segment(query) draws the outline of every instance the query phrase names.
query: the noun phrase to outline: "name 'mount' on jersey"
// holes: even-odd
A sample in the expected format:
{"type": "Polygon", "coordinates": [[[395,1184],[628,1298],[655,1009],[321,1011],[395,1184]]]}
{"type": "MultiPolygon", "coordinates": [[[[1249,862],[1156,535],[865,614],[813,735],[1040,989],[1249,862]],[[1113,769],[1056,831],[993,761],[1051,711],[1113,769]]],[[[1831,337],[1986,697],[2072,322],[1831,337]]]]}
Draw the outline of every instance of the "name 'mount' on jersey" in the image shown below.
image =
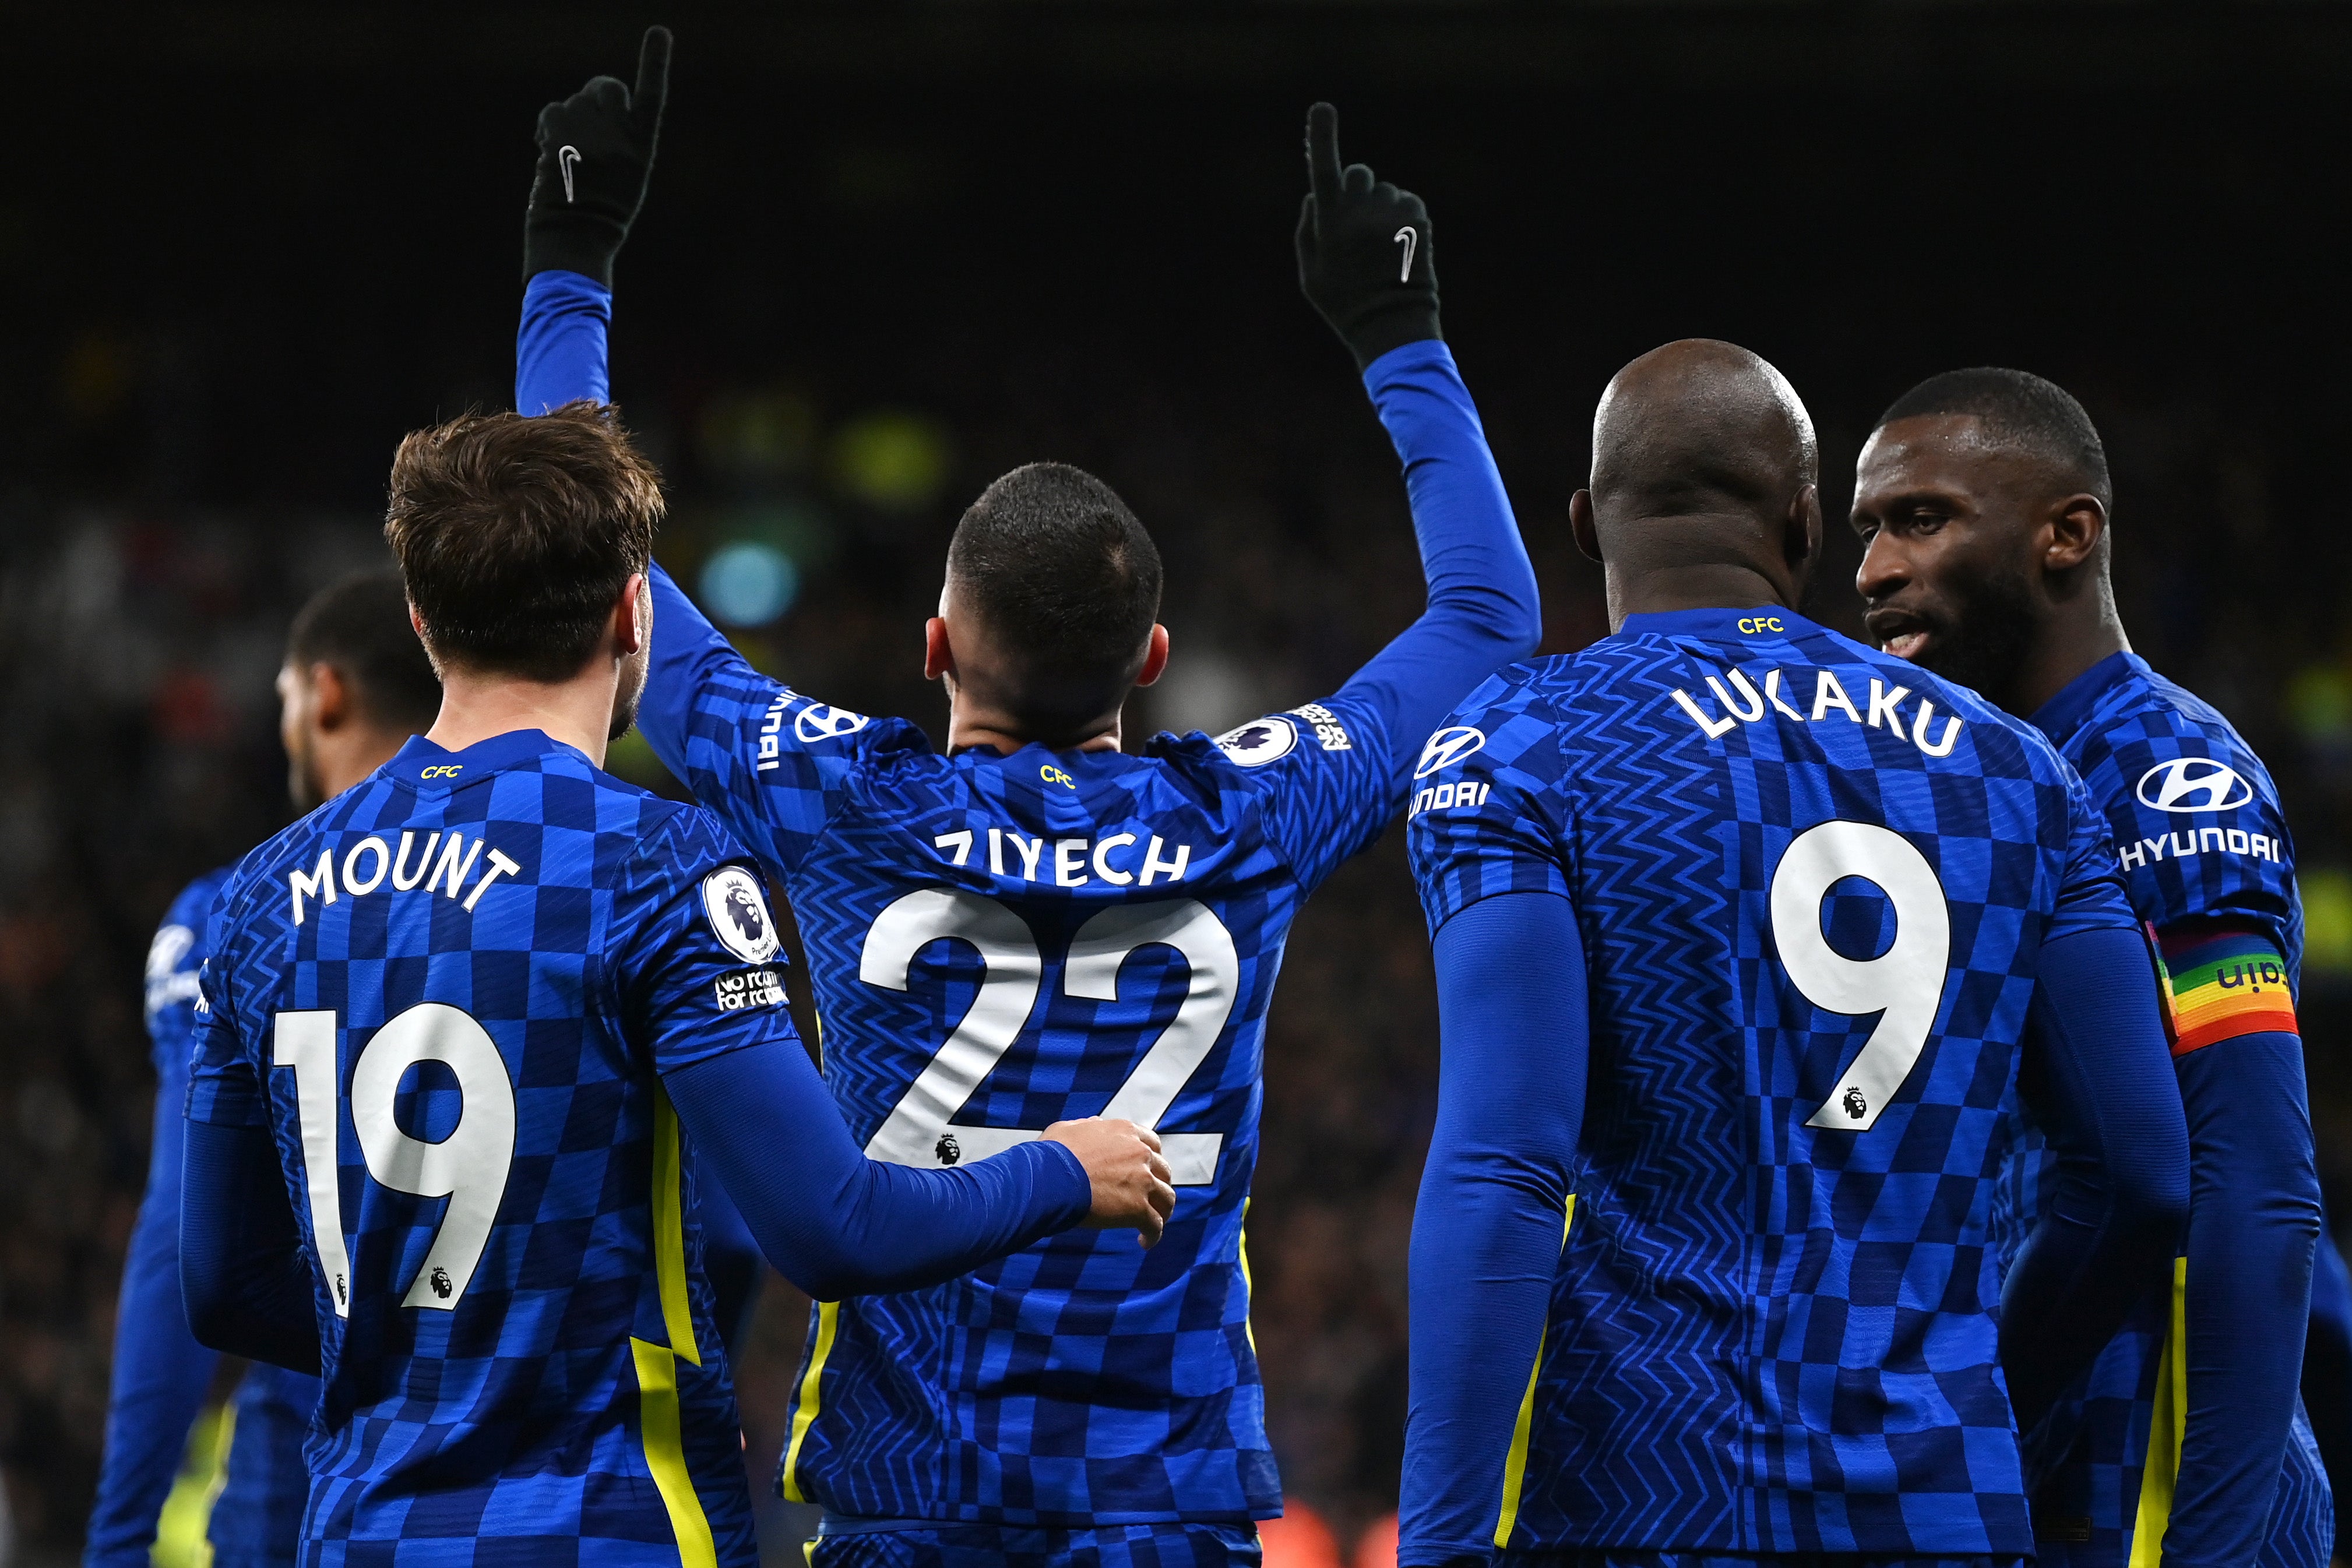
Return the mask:
{"type": "Polygon", "coordinates": [[[1572,1211],[1495,1543],[1532,1550],[1612,1546],[1715,1551],[2024,1555],[2033,1549],[2009,1406],[1995,1365],[1997,1278],[1986,1231],[2041,945],[2078,927],[2131,929],[2103,822],[2046,740],[1965,690],[1783,612],[1699,611],[1638,617],[1580,654],[1507,668],[1472,695],[1425,748],[1409,836],[1432,927],[1480,900],[1512,892],[1554,892],[1574,904],[1590,973],[1591,1068],[1572,1211]]]}
{"type": "Polygon", "coordinates": [[[656,1074],[777,1040],[798,1051],[776,967],[780,941],[755,875],[709,815],[626,785],[536,730],[508,733],[452,754],[419,737],[383,768],[246,857],[223,891],[205,984],[188,1114],[196,1121],[272,1128],[299,1228],[318,1267],[324,1395],[307,1534],[335,1562],[424,1553],[438,1561],[747,1563],[756,1558],[733,1397],[720,1355],[678,1122],[656,1074]]]}
{"type": "Polygon", "coordinates": [[[1261,717],[1220,738],[1159,737],[1142,753],[968,749],[942,756],[913,724],[831,707],[751,670],[657,572],[656,671],[640,720],[660,755],[784,883],[810,958],[828,1084],[869,1156],[932,1169],[997,1154],[1065,1117],[1109,1114],[1158,1129],[1178,1187],[1175,1217],[1149,1253],[1127,1232],[1071,1230],[944,1287],[822,1305],[810,1342],[782,1469],[785,1493],[846,1515],[1045,1526],[1264,1518],[1281,1505],[1249,1329],[1242,1219],[1256,1152],[1264,1023],[1288,926],[1307,893],[1384,829],[1401,793],[1390,719],[1377,701],[1339,697],[1261,717]]]}

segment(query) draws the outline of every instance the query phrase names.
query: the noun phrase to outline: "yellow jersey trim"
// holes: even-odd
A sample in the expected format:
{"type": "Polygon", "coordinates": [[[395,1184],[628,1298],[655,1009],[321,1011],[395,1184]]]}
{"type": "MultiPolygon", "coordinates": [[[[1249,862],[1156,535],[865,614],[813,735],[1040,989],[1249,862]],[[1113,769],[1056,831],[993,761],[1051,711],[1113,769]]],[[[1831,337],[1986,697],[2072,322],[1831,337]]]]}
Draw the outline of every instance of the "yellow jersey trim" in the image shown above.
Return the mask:
{"type": "Polygon", "coordinates": [[[688,1471],[683,1448],[681,1416],[674,1351],[632,1337],[630,1342],[637,1376],[641,1405],[641,1430],[646,1463],[669,1518],[679,1552],[681,1568],[717,1568],[715,1543],[708,1519],[688,1471]]]}
{"type": "MultiPolygon", "coordinates": [[[[1500,1511],[1492,1540],[1497,1549],[1507,1549],[1521,1504],[1525,1477],[1528,1458],[1535,1396],[1548,1335],[1548,1328],[1540,1333],[1523,1396],[1517,1410],[1510,1447],[1506,1459],[1500,1511]]],[[[1563,1250],[1574,1212],[1575,1197],[1571,1193],[1567,1198],[1563,1221],[1562,1244],[1563,1250]]]]}
{"type": "Polygon", "coordinates": [[[1253,1355],[1256,1354],[1252,1312],[1254,1306],[1254,1282],[1247,1256],[1246,1220],[1251,1200],[1245,1196],[1241,1224],[1238,1228],[1237,1257],[1244,1289],[1244,1326],[1245,1337],[1253,1355]]]}
{"type": "Polygon", "coordinates": [[[797,1396],[780,1479],[781,1495],[788,1501],[805,1503],[814,1500],[804,1495],[798,1481],[797,1467],[803,1442],[820,1409],[821,1375],[835,1339],[840,1302],[817,1303],[817,1323],[815,1343],[797,1396]]]}
{"type": "Polygon", "coordinates": [[[687,1279],[682,1205],[682,1134],[675,1110],[666,1092],[657,1090],[656,1101],[653,1177],[653,1220],[657,1283],[663,1317],[670,1348],[692,1364],[702,1364],[696,1340],[687,1279]]]}
{"type": "Polygon", "coordinates": [[[2159,1568],[2183,1449],[2189,1402],[2185,1312],[2186,1257],[2176,1257],[2174,1262],[2168,1330],[2159,1358],[2147,1451],[2145,1455],[2128,1568],[2159,1568]]]}

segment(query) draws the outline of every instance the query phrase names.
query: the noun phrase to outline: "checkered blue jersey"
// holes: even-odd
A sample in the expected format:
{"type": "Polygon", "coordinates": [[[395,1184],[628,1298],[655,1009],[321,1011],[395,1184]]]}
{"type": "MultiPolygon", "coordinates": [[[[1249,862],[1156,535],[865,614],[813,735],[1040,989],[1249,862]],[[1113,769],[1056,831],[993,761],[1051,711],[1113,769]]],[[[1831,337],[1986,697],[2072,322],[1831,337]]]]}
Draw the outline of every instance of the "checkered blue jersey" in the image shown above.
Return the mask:
{"type": "MultiPolygon", "coordinates": [[[[155,1130],[147,1187],[129,1245],[119,1306],[103,1464],[85,1541],[86,1568],[146,1568],[163,1504],[172,1490],[192,1425],[202,1408],[219,1359],[190,1333],[180,1291],[178,1244],[183,1135],[200,968],[208,953],[209,917],[228,867],[200,875],[175,899],[153,937],[145,966],[145,1013],[157,1082],[155,1130]]],[[[208,1534],[224,1563],[292,1562],[309,1488],[301,1449],[320,1392],[317,1379],[258,1363],[247,1368],[233,1397],[234,1433],[221,1490],[211,1511],[208,1534]]]]}
{"type": "Polygon", "coordinates": [[[656,1075],[759,1043],[798,1045],[768,967],[774,946],[753,874],[708,815],[621,783],[538,731],[514,731],[455,753],[415,737],[392,762],[245,858],[221,894],[187,1107],[192,1120],[271,1129],[316,1277],[324,1396],[311,1443],[306,1561],[751,1564],[756,1558],[734,1400],[715,1327],[678,1124],[656,1075]]]}
{"type": "Polygon", "coordinates": [[[1621,632],[1574,655],[1511,667],[1476,691],[1427,745],[1409,822],[1412,862],[1433,931],[1476,902],[1515,891],[1556,894],[1573,904],[1589,973],[1590,1061],[1582,1124],[1549,1310],[1518,1411],[1446,1411],[1416,1388],[1411,1446],[1475,1448],[1488,1461],[1409,1451],[1406,1539],[1416,1563],[1476,1548],[2021,1556],[2033,1549],[2011,1406],[1996,1358],[1997,1286],[1987,1228],[2042,944],[2081,930],[2131,928],[2105,830],[2080,783],[2042,737],[1961,688],[1781,611],[1706,611],[1628,617],[1621,632]]]}
{"type": "Polygon", "coordinates": [[[1159,736],[1141,753],[971,749],[944,757],[911,722],[848,713],[759,674],[657,571],[655,666],[640,720],[659,755],[782,879],[807,949],[828,1084],[869,1156],[931,1168],[987,1155],[1065,1118],[1108,1113],[1157,1127],[1176,1178],[1178,1207],[1162,1239],[1147,1252],[1129,1231],[1071,1231],[940,1288],[821,1305],[802,1372],[781,1483],[786,1494],[846,1515],[1046,1526],[1264,1518],[1281,1506],[1249,1326],[1242,1225],[1256,1152],[1264,1026],[1289,925],[1308,892],[1384,829],[1401,791],[1390,722],[1378,702],[1342,696],[1264,717],[1223,737],[1159,736]]]}
{"type": "MultiPolygon", "coordinates": [[[[2262,1013],[2200,1030],[2175,1015],[2176,1064],[2189,1111],[2198,1206],[2178,1283],[2155,1286],[2083,1380],[2028,1437],[2027,1456],[2042,1559],[2074,1568],[2121,1568],[2140,1529],[2156,1531],[2168,1563],[2257,1562],[2281,1568],[2320,1568],[2334,1535],[2329,1490],[2296,1395],[2305,1311],[2299,1283],[2277,1278],[2271,1251],[2308,1255],[2276,1222],[2316,1199],[2270,1171],[2239,1167],[2247,1145],[2292,1145],[2307,1169],[2311,1145],[2298,1040],[2262,1013]],[[2178,1324],[2195,1350],[2183,1368],[2168,1342],[2178,1324]]],[[[2129,902],[2181,970],[2179,938],[2221,925],[2252,934],[2279,958],[2289,992],[2297,985],[2304,933],[2291,837],[2268,769],[2222,715],[2127,652],[2095,664],[2032,717],[2079,772],[2109,825],[2129,902]]],[[[2020,1108],[2018,1145],[1995,1209],[1995,1233],[2005,1266],[2038,1218],[2052,1156],[2020,1108]]]]}

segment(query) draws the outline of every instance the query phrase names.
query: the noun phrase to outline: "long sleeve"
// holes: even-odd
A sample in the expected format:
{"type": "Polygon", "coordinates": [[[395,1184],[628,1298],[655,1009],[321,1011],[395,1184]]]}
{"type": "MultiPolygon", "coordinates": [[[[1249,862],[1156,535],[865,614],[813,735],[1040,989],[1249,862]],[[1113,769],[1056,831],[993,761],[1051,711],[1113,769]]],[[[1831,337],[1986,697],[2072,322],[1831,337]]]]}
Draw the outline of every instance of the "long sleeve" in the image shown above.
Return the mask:
{"type": "Polygon", "coordinates": [[[1411,1252],[1410,1396],[1398,1562],[1409,1568],[1486,1559],[1507,1531],[1525,1453],[1517,1441],[1542,1355],[1551,1289],[1573,1211],[1570,1187],[1583,1118],[1589,1028],[1585,959],[1572,904],[1556,893],[1507,893],[1475,904],[1446,921],[1433,942],[1442,1023],[1438,1115],[1414,1217],[1411,1252]]]}
{"type": "Polygon", "coordinates": [[[2191,1190],[2185,1273],[2188,1408],[2172,1511],[2162,1548],[2167,1568],[2216,1568],[2255,1562],[2266,1535],[2302,1371],[2314,1249],[2320,1228],[2319,1190],[2306,1103],[2301,1040],[2293,1033],[2243,1035],[2180,1057],[2180,1086],[2189,1123],[2191,1190]]]}
{"type": "Polygon", "coordinates": [[[1339,696],[1370,701],[1383,712],[1400,743],[1393,754],[1394,787],[1401,789],[1410,777],[1422,737],[1496,668],[1532,654],[1542,636],[1540,602],[1533,570],[1474,402],[1445,343],[1433,340],[1407,344],[1379,358],[1364,371],[1364,382],[1401,459],[1428,590],[1427,610],[1348,682],[1339,696]]]}
{"type": "Polygon", "coordinates": [[[613,297],[610,289],[580,274],[552,269],[534,276],[526,287],[523,313],[518,335],[515,403],[518,411],[533,417],[574,400],[609,402],[608,339],[613,297]]]}
{"type": "Polygon", "coordinates": [[[703,1237],[704,1269],[715,1292],[718,1332],[731,1359],[740,1356],[768,1265],[757,1242],[715,1172],[697,1149],[696,1205],[703,1237]]]}
{"type": "Polygon", "coordinates": [[[2146,939],[2133,930],[2080,930],[2043,944],[2029,1022],[2026,1090],[2057,1158],[2052,1199],[2003,1282],[2000,1354],[2021,1430],[2030,1428],[2119,1327],[2133,1301],[2162,1283],[2188,1206],[2187,1130],[2172,1077],[2146,939]]]}
{"type": "MultiPolygon", "coordinates": [[[[184,1038],[176,1041],[179,1071],[160,1073],[148,1182],[127,1254],[119,1304],[102,1468],[82,1558],[87,1568],[146,1568],[161,1510],[174,1479],[190,1429],[203,1406],[218,1358],[198,1343],[189,1330],[181,1298],[179,1228],[186,1077],[184,1038]]],[[[159,1042],[158,1062],[169,1061],[172,1042],[159,1042]]]]}
{"type": "Polygon", "coordinates": [[[189,1324],[198,1341],[218,1350],[316,1375],[321,1370],[313,1269],[302,1243],[268,1128],[191,1121],[186,1125],[181,1216],[181,1282],[189,1324]]]}
{"type": "Polygon", "coordinates": [[[1024,1144],[994,1157],[944,1170],[918,1170],[867,1159],[853,1142],[834,1102],[795,1039],[784,1038],[726,1052],[664,1073],[665,1084],[690,1140],[718,1176],[772,1264],[818,1301],[899,1291],[941,1282],[1075,1224],[1091,1209],[1091,1186],[1081,1164],[1064,1145],[1041,1141],[1024,1144]]]}

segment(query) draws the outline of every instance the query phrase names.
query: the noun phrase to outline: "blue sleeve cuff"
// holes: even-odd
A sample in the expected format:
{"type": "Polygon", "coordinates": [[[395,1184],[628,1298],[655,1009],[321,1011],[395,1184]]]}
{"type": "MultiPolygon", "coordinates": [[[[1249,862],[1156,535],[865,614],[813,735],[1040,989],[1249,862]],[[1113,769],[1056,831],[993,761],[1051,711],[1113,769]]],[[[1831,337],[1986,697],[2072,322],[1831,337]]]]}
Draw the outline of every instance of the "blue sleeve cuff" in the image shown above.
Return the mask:
{"type": "Polygon", "coordinates": [[[1429,367],[1442,368],[1454,381],[1460,382],[1460,371],[1446,342],[1441,339],[1426,339],[1402,345],[1375,359],[1362,372],[1363,385],[1376,399],[1389,382],[1399,376],[1429,367]]]}

